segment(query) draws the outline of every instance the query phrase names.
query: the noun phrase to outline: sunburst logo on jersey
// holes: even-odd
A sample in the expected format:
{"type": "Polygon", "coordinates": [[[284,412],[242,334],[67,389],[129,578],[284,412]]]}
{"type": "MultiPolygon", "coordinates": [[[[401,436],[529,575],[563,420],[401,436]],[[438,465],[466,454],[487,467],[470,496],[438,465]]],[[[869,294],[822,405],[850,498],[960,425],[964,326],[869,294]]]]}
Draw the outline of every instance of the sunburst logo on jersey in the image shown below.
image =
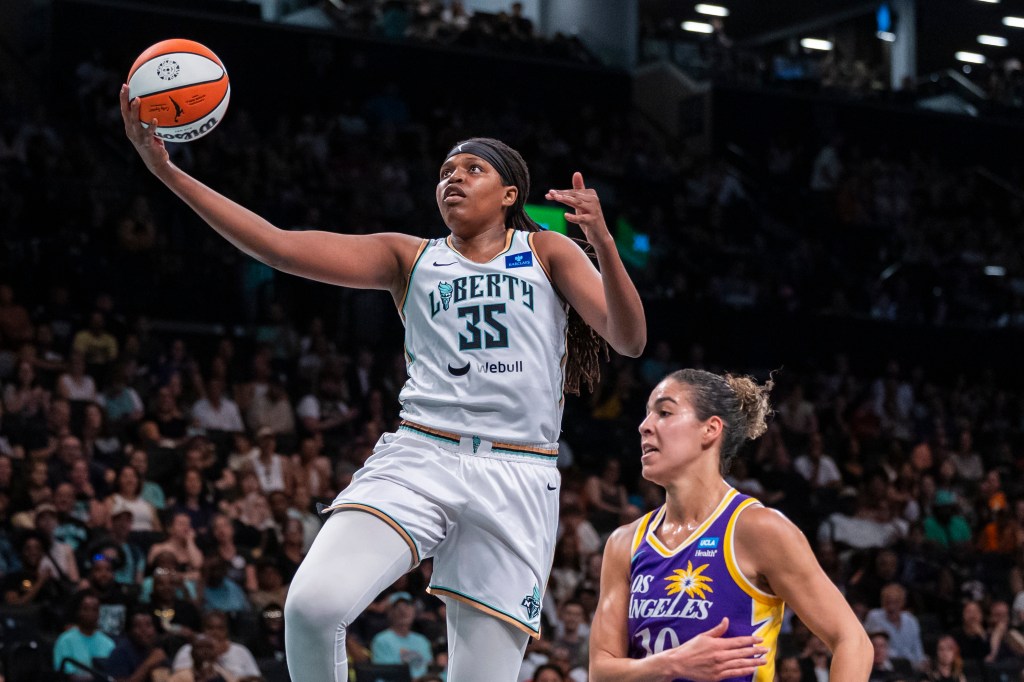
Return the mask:
{"type": "Polygon", "coordinates": [[[684,592],[691,597],[705,598],[705,592],[712,594],[713,590],[709,584],[713,580],[709,577],[700,574],[709,566],[705,563],[694,570],[691,561],[687,561],[687,569],[674,569],[673,574],[665,579],[670,583],[666,590],[669,595],[684,592]]]}

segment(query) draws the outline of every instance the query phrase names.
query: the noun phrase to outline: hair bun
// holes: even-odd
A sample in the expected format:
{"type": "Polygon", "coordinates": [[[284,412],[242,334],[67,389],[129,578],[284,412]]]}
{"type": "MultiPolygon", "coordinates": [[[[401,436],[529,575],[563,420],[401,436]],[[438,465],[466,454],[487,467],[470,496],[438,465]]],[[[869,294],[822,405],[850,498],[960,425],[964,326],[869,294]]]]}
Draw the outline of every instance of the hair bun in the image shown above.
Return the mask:
{"type": "Polygon", "coordinates": [[[740,408],[746,419],[746,438],[752,440],[757,438],[767,431],[767,419],[772,412],[769,397],[774,384],[770,378],[765,384],[760,385],[751,377],[726,374],[726,380],[735,393],[740,403],[740,408]]]}

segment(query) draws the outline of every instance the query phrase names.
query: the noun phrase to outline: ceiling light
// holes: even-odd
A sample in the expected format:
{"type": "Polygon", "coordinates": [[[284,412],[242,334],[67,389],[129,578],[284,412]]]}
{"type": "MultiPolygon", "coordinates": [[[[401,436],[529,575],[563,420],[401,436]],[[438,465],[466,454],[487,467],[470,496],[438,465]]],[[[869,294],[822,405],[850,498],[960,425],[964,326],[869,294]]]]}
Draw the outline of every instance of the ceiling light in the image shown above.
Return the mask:
{"type": "Polygon", "coordinates": [[[888,42],[895,42],[897,36],[893,33],[888,31],[879,31],[875,34],[879,39],[888,42]]]}
{"type": "Polygon", "coordinates": [[[977,38],[977,42],[984,45],[999,47],[1006,47],[1009,41],[1005,38],[1000,36],[986,35],[979,35],[977,38]]]}
{"type": "Polygon", "coordinates": [[[957,60],[974,64],[984,64],[986,60],[982,54],[963,51],[957,51],[954,56],[957,60]]]}
{"type": "Polygon", "coordinates": [[[695,11],[700,14],[719,17],[725,17],[729,16],[729,10],[722,6],[707,4],[697,4],[695,7],[695,11]]]}
{"type": "Polygon", "coordinates": [[[800,41],[800,45],[806,49],[828,51],[833,49],[833,45],[831,41],[815,38],[805,38],[800,41]]]}
{"type": "Polygon", "coordinates": [[[713,33],[714,30],[711,24],[701,22],[685,21],[681,25],[682,29],[687,31],[699,33],[713,33]]]}
{"type": "Polygon", "coordinates": [[[1017,28],[1024,28],[1024,18],[1012,16],[1007,16],[1003,18],[1002,23],[1007,26],[1017,28]]]}
{"type": "Polygon", "coordinates": [[[1002,0],[979,0],[979,1],[992,4],[997,4],[1002,0]]]}

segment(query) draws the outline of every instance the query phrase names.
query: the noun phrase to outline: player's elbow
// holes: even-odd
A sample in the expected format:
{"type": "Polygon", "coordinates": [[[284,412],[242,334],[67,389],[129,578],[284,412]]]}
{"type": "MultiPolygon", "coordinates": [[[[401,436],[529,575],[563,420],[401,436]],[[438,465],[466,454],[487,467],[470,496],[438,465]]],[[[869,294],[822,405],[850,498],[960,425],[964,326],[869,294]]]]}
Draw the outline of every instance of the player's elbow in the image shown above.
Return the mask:
{"type": "Polygon", "coordinates": [[[640,329],[633,330],[630,335],[613,345],[614,350],[621,355],[633,358],[639,357],[645,350],[647,340],[646,329],[640,329]]]}

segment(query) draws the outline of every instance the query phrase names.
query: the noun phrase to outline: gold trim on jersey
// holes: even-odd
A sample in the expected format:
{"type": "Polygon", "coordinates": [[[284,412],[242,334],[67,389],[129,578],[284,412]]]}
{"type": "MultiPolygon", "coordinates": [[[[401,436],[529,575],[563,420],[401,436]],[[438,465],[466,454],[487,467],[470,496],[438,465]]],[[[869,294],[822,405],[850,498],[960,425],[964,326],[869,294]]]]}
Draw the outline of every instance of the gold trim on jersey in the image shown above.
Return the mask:
{"type": "Polygon", "coordinates": [[[521,630],[535,639],[539,639],[541,635],[540,629],[534,630],[527,625],[511,616],[471,597],[442,587],[427,587],[426,591],[430,594],[437,596],[444,596],[459,601],[490,615],[510,624],[521,630]]]}
{"type": "Polygon", "coordinates": [[[649,545],[660,554],[665,557],[671,557],[676,555],[691,544],[705,532],[724,511],[735,496],[739,494],[737,490],[730,487],[714,511],[687,538],[674,549],[670,549],[656,537],[656,530],[664,519],[667,506],[663,505],[654,520],[649,526],[646,536],[649,545]]]}
{"type": "Polygon", "coordinates": [[[730,574],[739,587],[751,597],[767,605],[778,605],[784,603],[780,597],[763,591],[753,584],[741,570],[736,559],[733,547],[733,540],[736,523],[741,512],[748,507],[761,504],[758,500],[751,498],[742,502],[734,511],[726,527],[723,551],[726,565],[730,574]]]}
{"type": "Polygon", "coordinates": [[[733,546],[733,539],[736,533],[736,525],[740,512],[747,508],[762,505],[759,501],[752,498],[743,501],[734,509],[725,528],[725,536],[722,547],[725,564],[733,583],[751,599],[751,626],[757,626],[753,634],[765,640],[760,644],[769,650],[765,655],[766,662],[754,674],[751,682],[770,682],[775,679],[775,654],[778,649],[778,634],[782,627],[782,617],[785,612],[785,603],[779,596],[765,592],[751,582],[740,569],[733,546]]]}
{"type": "Polygon", "coordinates": [[[658,510],[653,510],[643,516],[634,534],[631,546],[630,557],[632,559],[643,540],[651,519],[658,510]]]}
{"type": "Polygon", "coordinates": [[[549,270],[534,245],[533,240],[536,232],[529,232],[527,235],[527,240],[530,250],[537,256],[537,260],[552,286],[554,287],[554,281],[549,270]]]}
{"type": "Polygon", "coordinates": [[[752,635],[763,637],[761,645],[769,649],[765,665],[759,667],[752,678],[752,682],[771,682],[775,676],[774,660],[777,649],[777,641],[784,615],[785,603],[780,597],[763,591],[753,584],[741,570],[736,559],[734,548],[734,538],[736,523],[742,511],[752,506],[761,506],[760,502],[753,497],[740,503],[733,512],[727,525],[723,542],[723,553],[725,564],[735,584],[751,598],[751,625],[757,626],[752,635]]]}
{"type": "Polygon", "coordinates": [[[482,263],[479,263],[470,259],[464,255],[455,248],[452,242],[452,235],[447,236],[445,239],[445,243],[450,249],[461,257],[473,263],[482,264],[491,262],[508,252],[511,248],[514,234],[517,231],[512,228],[506,228],[505,245],[503,249],[493,257],[482,263]]]}
{"type": "MultiPolygon", "coordinates": [[[[410,270],[408,278],[405,285],[405,289],[399,303],[398,308],[399,314],[404,324],[405,318],[404,309],[412,283],[412,279],[421,258],[429,244],[429,240],[423,240],[415,256],[412,268],[410,270]]],[[[405,352],[408,360],[409,353],[405,352]]]]}

